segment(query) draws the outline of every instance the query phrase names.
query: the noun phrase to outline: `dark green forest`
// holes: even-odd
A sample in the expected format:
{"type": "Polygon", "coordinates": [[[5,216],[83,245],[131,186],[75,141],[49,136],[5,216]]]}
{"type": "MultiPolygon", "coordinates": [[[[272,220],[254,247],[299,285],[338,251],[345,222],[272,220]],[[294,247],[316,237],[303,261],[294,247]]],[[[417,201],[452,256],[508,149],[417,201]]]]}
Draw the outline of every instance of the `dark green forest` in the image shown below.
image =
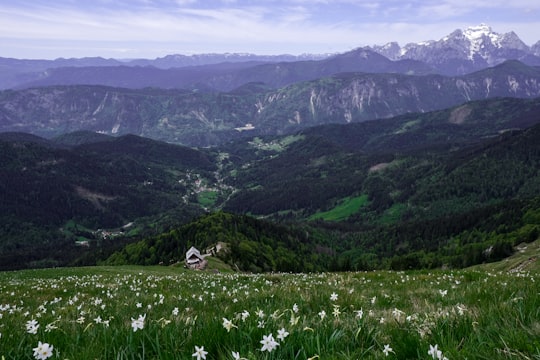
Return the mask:
{"type": "Polygon", "coordinates": [[[104,142],[85,144],[72,148],[67,148],[58,143],[38,141],[21,134],[1,134],[5,140],[0,140],[1,161],[0,166],[0,191],[2,202],[0,216],[0,265],[7,268],[45,265],[65,265],[68,261],[78,257],[85,249],[74,245],[77,240],[96,242],[102,237],[93,230],[104,229],[118,229],[138,218],[140,226],[132,232],[138,234],[158,231],[168,228],[168,216],[172,216],[179,222],[187,221],[203,212],[200,208],[182,200],[189,190],[178,179],[182,179],[186,172],[197,171],[202,174],[210,173],[216,168],[211,159],[199,151],[133,136],[108,139],[104,142]],[[76,225],[67,228],[68,222],[76,225]]]}
{"type": "Polygon", "coordinates": [[[480,209],[467,213],[430,221],[400,223],[389,226],[377,226],[366,229],[347,224],[297,224],[279,225],[244,215],[236,215],[220,212],[206,215],[188,224],[162,234],[128,245],[112,254],[103,264],[112,265],[136,264],[143,265],[171,264],[182,263],[187,248],[194,246],[204,250],[220,242],[227,243],[227,249],[216,255],[236,269],[250,272],[273,271],[296,272],[365,270],[382,269],[405,270],[409,269],[460,268],[481,263],[499,261],[512,254],[516,245],[535,241],[540,234],[540,197],[528,202],[516,201],[480,209]]]}
{"type": "Polygon", "coordinates": [[[192,246],[202,249],[209,248],[218,243],[226,243],[225,250],[216,254],[235,269],[254,272],[282,271],[286,272],[317,271],[327,270],[331,258],[330,249],[312,248],[315,244],[310,240],[308,231],[276,224],[244,215],[237,215],[221,212],[216,212],[199,218],[192,222],[166,233],[161,234],[127,246],[111,255],[104,264],[113,265],[135,264],[148,265],[183,263],[186,251],[192,246]]]}
{"type": "Polygon", "coordinates": [[[540,100],[493,99],[469,103],[455,108],[422,114],[411,114],[371,122],[313,127],[291,135],[244,138],[217,147],[194,149],[130,135],[110,137],[89,132],[79,132],[48,140],[21,133],[0,133],[0,268],[7,269],[30,267],[106,264],[171,264],[183,261],[184,252],[192,245],[205,249],[219,242],[226,244],[227,250],[218,256],[240,271],[306,271],[435,268],[445,267],[458,268],[502,259],[512,254],[516,245],[537,240],[540,228],[540,100]]]}

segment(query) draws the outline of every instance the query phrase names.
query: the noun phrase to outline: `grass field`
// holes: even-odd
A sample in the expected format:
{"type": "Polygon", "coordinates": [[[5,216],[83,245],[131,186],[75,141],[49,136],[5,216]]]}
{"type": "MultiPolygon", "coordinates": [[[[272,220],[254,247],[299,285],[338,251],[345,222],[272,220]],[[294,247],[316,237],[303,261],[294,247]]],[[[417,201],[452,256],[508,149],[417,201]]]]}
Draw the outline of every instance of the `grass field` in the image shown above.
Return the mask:
{"type": "Polygon", "coordinates": [[[326,221],[339,221],[347,219],[350,216],[356,213],[364,206],[368,203],[368,195],[362,195],[360,196],[351,198],[349,197],[345,198],[342,202],[329,211],[316,213],[309,218],[309,220],[313,220],[322,219],[326,221]]]}
{"type": "Polygon", "coordinates": [[[384,224],[390,224],[398,222],[401,219],[402,215],[407,208],[407,204],[405,204],[398,203],[393,205],[384,212],[378,221],[379,223],[384,224]]]}
{"type": "Polygon", "coordinates": [[[199,204],[204,207],[210,207],[214,205],[216,201],[218,196],[218,192],[216,191],[204,191],[197,194],[199,204]]]}
{"type": "Polygon", "coordinates": [[[192,271],[169,267],[95,267],[91,268],[37,270],[0,273],[0,355],[7,359],[149,359],[443,359],[540,359],[540,278],[537,273],[520,272],[502,273],[475,270],[424,272],[323,273],[319,274],[265,274],[257,275],[192,271]]]}

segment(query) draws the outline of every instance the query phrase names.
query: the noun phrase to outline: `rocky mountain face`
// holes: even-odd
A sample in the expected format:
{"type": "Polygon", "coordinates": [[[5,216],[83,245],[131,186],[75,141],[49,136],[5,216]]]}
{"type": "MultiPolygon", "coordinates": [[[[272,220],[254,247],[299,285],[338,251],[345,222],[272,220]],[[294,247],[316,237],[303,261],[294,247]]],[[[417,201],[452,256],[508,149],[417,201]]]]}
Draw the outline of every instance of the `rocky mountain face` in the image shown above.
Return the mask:
{"type": "Polygon", "coordinates": [[[533,45],[531,47],[531,52],[536,56],[540,56],[540,40],[533,45]]]}
{"type": "Polygon", "coordinates": [[[328,123],[341,123],[358,122],[391,117],[405,113],[424,112],[451,107],[468,101],[498,97],[520,97],[529,98],[540,96],[540,69],[528,67],[518,62],[507,62],[496,67],[460,77],[445,77],[437,75],[421,76],[410,76],[398,74],[343,74],[327,79],[295,85],[267,94],[258,121],[264,119],[267,123],[278,124],[275,119],[282,119],[275,130],[279,131],[294,124],[298,127],[306,127],[328,123]],[[281,114],[271,121],[268,115],[277,113],[281,114]]]}
{"type": "Polygon", "coordinates": [[[439,73],[449,75],[464,74],[499,64],[510,59],[519,60],[530,65],[540,65],[540,59],[538,49],[538,43],[530,48],[513,32],[502,34],[495,32],[488,25],[482,24],[478,26],[470,27],[464,30],[458,29],[438,41],[432,40],[421,43],[410,43],[402,47],[395,42],[380,46],[373,46],[373,50],[393,60],[411,59],[423,62],[431,66],[439,73]]]}
{"type": "Polygon", "coordinates": [[[296,83],[276,90],[270,89],[260,84],[251,84],[227,93],[150,89],[134,90],[96,86],[62,86],[0,92],[0,131],[22,131],[48,137],[79,130],[89,130],[112,135],[133,134],[193,146],[215,145],[242,136],[291,133],[311,126],[332,123],[351,123],[390,117],[405,113],[424,112],[446,108],[473,100],[501,97],[532,98],[540,96],[540,69],[511,60],[495,67],[464,76],[448,77],[437,75],[416,76],[399,74],[344,73],[311,81],[296,83]]]}

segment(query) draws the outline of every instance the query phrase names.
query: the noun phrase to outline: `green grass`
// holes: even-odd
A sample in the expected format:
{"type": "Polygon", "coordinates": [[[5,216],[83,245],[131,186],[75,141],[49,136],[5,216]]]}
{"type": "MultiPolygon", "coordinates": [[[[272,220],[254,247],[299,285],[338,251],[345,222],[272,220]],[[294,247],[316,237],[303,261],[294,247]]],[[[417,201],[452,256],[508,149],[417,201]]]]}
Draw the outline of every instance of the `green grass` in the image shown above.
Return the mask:
{"type": "Polygon", "coordinates": [[[398,222],[401,218],[402,214],[403,214],[407,207],[407,204],[398,203],[397,204],[393,204],[391,207],[386,210],[385,211],[379,219],[379,222],[383,224],[390,224],[398,222]]]}
{"type": "Polygon", "coordinates": [[[400,134],[405,133],[409,131],[415,127],[421,124],[421,120],[419,119],[415,119],[417,120],[412,120],[405,123],[398,129],[394,131],[394,134],[400,134]]]}
{"type": "Polygon", "coordinates": [[[212,256],[210,256],[205,259],[208,261],[207,270],[210,271],[229,272],[227,273],[233,272],[230,265],[227,264],[220,259],[216,257],[212,256]]]}
{"type": "Polygon", "coordinates": [[[342,200],[337,206],[330,210],[325,212],[319,212],[309,217],[309,220],[314,220],[321,219],[327,221],[341,221],[346,219],[350,216],[356,213],[364,206],[368,203],[368,195],[362,195],[355,197],[348,197],[342,200]]]}
{"type": "Polygon", "coordinates": [[[199,193],[198,194],[198,201],[200,205],[206,208],[208,208],[212,207],[216,203],[218,195],[218,191],[203,191],[199,193]]]}
{"type": "Polygon", "coordinates": [[[256,137],[250,142],[251,146],[261,150],[270,151],[281,152],[291,144],[304,138],[304,136],[300,135],[290,135],[279,139],[280,140],[275,140],[265,143],[260,137],[256,137]]]}
{"type": "Polygon", "coordinates": [[[508,271],[512,272],[517,271],[528,271],[536,273],[540,273],[540,240],[537,240],[531,243],[523,243],[517,246],[515,254],[501,261],[497,262],[474,266],[473,269],[488,271],[508,271]]]}
{"type": "Polygon", "coordinates": [[[78,242],[79,241],[88,241],[89,239],[88,235],[92,235],[93,231],[93,230],[85,227],[79,224],[72,220],[71,220],[67,222],[66,222],[64,226],[62,227],[62,231],[66,236],[70,236],[76,238],[78,242]]]}
{"type": "Polygon", "coordinates": [[[448,359],[540,359],[540,277],[538,273],[518,272],[514,273],[478,271],[394,272],[297,274],[263,274],[215,273],[211,271],[191,271],[174,267],[142,267],[128,266],[34,270],[0,273],[0,359],[32,359],[33,350],[40,341],[54,346],[54,359],[191,359],[196,346],[204,346],[208,359],[233,359],[232,350],[247,359],[429,359],[428,348],[436,345],[448,359]],[[271,352],[261,352],[261,339],[271,333],[279,345],[271,352]],[[35,334],[27,333],[26,324],[33,319],[40,325],[35,334]],[[144,315],[143,328],[133,331],[132,322],[144,315]],[[283,340],[276,338],[281,328],[289,333],[283,340]],[[224,317],[233,324],[229,331],[223,327],[224,317]],[[383,352],[386,344],[394,350],[386,357],[383,352]]]}

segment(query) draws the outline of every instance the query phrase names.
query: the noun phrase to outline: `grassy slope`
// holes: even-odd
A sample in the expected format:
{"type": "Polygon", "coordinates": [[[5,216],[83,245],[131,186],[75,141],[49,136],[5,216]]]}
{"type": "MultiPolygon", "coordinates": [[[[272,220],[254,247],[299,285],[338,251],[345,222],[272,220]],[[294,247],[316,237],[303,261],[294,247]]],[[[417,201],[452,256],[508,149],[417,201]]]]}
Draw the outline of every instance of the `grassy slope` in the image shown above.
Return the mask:
{"type": "Polygon", "coordinates": [[[62,359],[191,359],[196,346],[203,346],[210,359],[231,359],[232,351],[237,351],[245,359],[427,359],[430,346],[437,346],[448,359],[540,359],[540,330],[538,326],[540,279],[537,273],[498,273],[474,270],[423,272],[396,272],[293,274],[217,274],[207,271],[189,271],[173,267],[141,267],[129,266],[34,270],[0,273],[0,302],[4,310],[0,325],[0,355],[7,359],[29,359],[39,341],[51,344],[62,359]],[[279,344],[271,353],[261,351],[261,339],[271,333],[279,344]],[[32,318],[40,324],[35,335],[26,332],[26,324],[32,318]],[[143,328],[133,332],[132,322],[144,314],[143,328]],[[223,325],[224,317],[235,325],[228,332],[223,325]],[[283,340],[276,337],[281,328],[289,333],[283,340]],[[393,349],[387,358],[382,351],[386,344],[393,349]]]}
{"type": "Polygon", "coordinates": [[[506,271],[510,272],[519,271],[528,271],[532,273],[540,273],[540,240],[535,240],[537,241],[528,244],[524,243],[517,246],[515,254],[501,261],[493,263],[478,265],[471,268],[472,269],[487,271],[506,271]]]}
{"type": "Polygon", "coordinates": [[[308,220],[313,220],[322,219],[326,221],[341,221],[346,219],[350,216],[356,213],[364,206],[368,203],[368,196],[366,195],[355,197],[348,197],[342,200],[337,206],[330,210],[325,212],[320,212],[313,215],[308,220]]]}

